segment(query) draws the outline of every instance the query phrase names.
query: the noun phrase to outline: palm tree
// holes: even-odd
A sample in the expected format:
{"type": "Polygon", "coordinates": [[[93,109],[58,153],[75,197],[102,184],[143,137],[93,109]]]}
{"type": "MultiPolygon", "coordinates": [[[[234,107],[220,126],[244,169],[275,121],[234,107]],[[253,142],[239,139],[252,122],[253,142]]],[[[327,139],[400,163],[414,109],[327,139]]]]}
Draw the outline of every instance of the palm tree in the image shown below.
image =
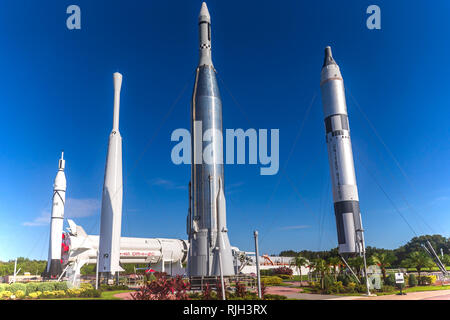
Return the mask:
{"type": "Polygon", "coordinates": [[[321,288],[324,289],[324,281],[325,275],[329,273],[330,269],[330,266],[326,260],[320,258],[316,258],[313,263],[314,267],[314,270],[320,274],[321,278],[321,288]]]}
{"type": "Polygon", "coordinates": [[[355,257],[349,258],[348,261],[349,266],[354,269],[356,274],[359,276],[361,276],[361,272],[364,267],[364,261],[363,257],[359,256],[357,256],[355,257]]]}
{"type": "Polygon", "coordinates": [[[308,260],[305,258],[299,255],[297,256],[296,256],[292,264],[297,267],[298,271],[299,271],[300,279],[300,286],[302,286],[302,270],[301,268],[308,265],[308,260]]]}
{"type": "Polygon", "coordinates": [[[433,263],[431,259],[425,252],[421,251],[415,251],[411,253],[407,259],[403,261],[403,265],[407,267],[412,267],[416,269],[418,273],[419,281],[419,283],[422,283],[420,274],[422,269],[432,267],[433,263]]]}
{"type": "Polygon", "coordinates": [[[391,266],[391,265],[395,260],[396,258],[394,254],[390,252],[382,252],[380,253],[374,253],[371,258],[374,263],[378,265],[381,269],[383,277],[383,281],[387,280],[386,279],[386,268],[391,266]]]}
{"type": "MultiPolygon", "coordinates": [[[[333,267],[333,271],[335,279],[336,280],[337,280],[337,276],[338,274],[337,270],[341,263],[341,261],[339,257],[330,257],[328,261],[331,266],[333,267]]],[[[339,271],[340,273],[340,270],[339,271]]]]}

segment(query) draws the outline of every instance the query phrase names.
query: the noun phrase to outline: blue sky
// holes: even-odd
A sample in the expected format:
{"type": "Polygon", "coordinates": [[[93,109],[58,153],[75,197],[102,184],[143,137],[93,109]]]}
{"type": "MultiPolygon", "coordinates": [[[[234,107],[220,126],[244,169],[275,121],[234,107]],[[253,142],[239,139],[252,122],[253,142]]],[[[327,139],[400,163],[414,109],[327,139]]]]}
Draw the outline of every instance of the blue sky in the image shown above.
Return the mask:
{"type": "MultiPolygon", "coordinates": [[[[252,230],[259,229],[262,253],[277,253],[282,250],[329,249],[337,244],[319,85],[324,46],[330,45],[344,77],[361,207],[367,245],[394,249],[415,235],[379,187],[378,182],[418,234],[438,233],[450,237],[450,143],[450,91],[448,85],[450,47],[447,18],[450,6],[449,2],[403,1],[212,1],[208,5],[212,18],[213,61],[217,70],[222,97],[224,128],[278,128],[280,132],[280,172],[273,176],[259,176],[260,165],[225,165],[228,228],[231,244],[245,250],[253,251],[252,230]],[[381,30],[367,30],[365,9],[373,3],[381,7],[381,30]],[[398,166],[376,135],[356,104],[357,102],[399,164],[398,166]],[[290,157],[290,153],[303,122],[303,128],[290,157]],[[313,104],[308,115],[306,111],[314,96],[313,104]]],[[[202,1],[40,1],[11,0],[0,3],[0,95],[1,99],[0,136],[0,260],[22,256],[47,259],[52,187],[61,148],[65,150],[68,187],[66,213],[90,233],[98,235],[101,195],[108,138],[112,125],[113,88],[112,73],[119,70],[123,75],[120,128],[123,139],[124,202],[122,232],[124,236],[186,238],[187,190],[190,173],[189,165],[174,165],[170,160],[172,130],[189,127],[190,102],[198,56],[197,18],[202,1]],[[66,25],[66,7],[75,3],[81,7],[81,30],[67,30],[66,25]]]]}

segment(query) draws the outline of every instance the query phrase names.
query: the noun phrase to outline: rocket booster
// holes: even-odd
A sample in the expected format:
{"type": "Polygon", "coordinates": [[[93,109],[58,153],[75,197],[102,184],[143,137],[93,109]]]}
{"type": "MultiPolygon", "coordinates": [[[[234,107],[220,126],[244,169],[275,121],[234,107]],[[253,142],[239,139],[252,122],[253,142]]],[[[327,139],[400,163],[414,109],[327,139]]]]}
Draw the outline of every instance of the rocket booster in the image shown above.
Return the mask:
{"type": "Polygon", "coordinates": [[[61,258],[61,248],[63,228],[64,210],[65,203],[66,181],[64,170],[65,167],[64,152],[62,152],[58,165],[58,171],[54,181],[51,223],[48,259],[46,273],[47,276],[52,277],[58,276],[62,273],[61,258]]]}
{"type": "Polygon", "coordinates": [[[104,183],[102,197],[100,234],[98,271],[108,273],[112,275],[122,270],[119,264],[122,211],[123,188],[122,181],[122,140],[119,129],[120,90],[121,92],[122,76],[119,72],[113,74],[114,86],[114,104],[113,127],[112,131],[109,137],[109,142],[105,170],[104,183]]]}
{"type": "Polygon", "coordinates": [[[190,243],[188,265],[188,276],[220,276],[219,259],[221,260],[223,275],[234,275],[233,259],[226,226],[226,208],[224,190],[223,144],[222,121],[222,105],[219,90],[211,57],[211,20],[206,3],[202,3],[199,19],[200,57],[197,69],[191,105],[191,140],[192,152],[190,194],[190,211],[188,217],[188,237],[190,243]]]}
{"type": "Polygon", "coordinates": [[[321,73],[321,80],[320,84],[321,90],[326,133],[326,137],[332,186],[334,207],[337,229],[339,249],[339,253],[362,254],[365,249],[363,231],[355,172],[347,110],[343,80],[340,70],[333,58],[330,47],[326,47],[324,63],[321,73]]]}

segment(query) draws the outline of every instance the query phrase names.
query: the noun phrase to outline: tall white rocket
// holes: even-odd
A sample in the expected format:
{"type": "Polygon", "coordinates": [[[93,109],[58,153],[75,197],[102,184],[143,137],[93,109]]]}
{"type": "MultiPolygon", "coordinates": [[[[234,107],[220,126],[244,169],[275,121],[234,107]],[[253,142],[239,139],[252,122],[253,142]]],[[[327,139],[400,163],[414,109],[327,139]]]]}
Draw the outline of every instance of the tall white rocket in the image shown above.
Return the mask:
{"type": "Polygon", "coordinates": [[[58,171],[54,181],[51,223],[48,260],[46,274],[49,277],[55,277],[60,275],[62,271],[61,262],[61,249],[63,226],[66,187],[66,179],[64,171],[65,165],[65,161],[63,158],[64,152],[62,152],[58,165],[58,171]]]}
{"type": "Polygon", "coordinates": [[[122,76],[119,72],[113,74],[114,86],[114,104],[113,127],[112,131],[109,137],[108,151],[106,161],[103,191],[102,196],[100,236],[99,251],[98,272],[107,273],[112,276],[117,272],[122,270],[119,264],[122,211],[123,188],[122,181],[122,140],[119,129],[120,90],[121,92],[122,76]]]}

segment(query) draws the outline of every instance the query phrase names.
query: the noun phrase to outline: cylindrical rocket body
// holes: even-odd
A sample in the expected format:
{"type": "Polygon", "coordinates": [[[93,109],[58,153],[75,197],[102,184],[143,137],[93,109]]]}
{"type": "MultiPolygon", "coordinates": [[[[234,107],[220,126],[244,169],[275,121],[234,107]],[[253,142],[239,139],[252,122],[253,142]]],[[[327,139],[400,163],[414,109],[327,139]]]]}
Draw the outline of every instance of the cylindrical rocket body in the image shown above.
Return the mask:
{"type": "Polygon", "coordinates": [[[59,168],[54,183],[52,207],[51,222],[50,232],[49,251],[46,273],[47,275],[53,277],[58,276],[62,273],[61,260],[61,248],[63,229],[66,185],[66,179],[64,171],[65,161],[62,157],[59,161],[59,168]]]}
{"type": "Polygon", "coordinates": [[[331,57],[331,50],[330,48],[328,61],[326,57],[321,76],[321,88],[324,117],[331,178],[339,247],[339,253],[362,253],[364,249],[363,231],[359,203],[358,193],[355,173],[348,118],[343,80],[338,66],[331,57]]]}
{"type": "Polygon", "coordinates": [[[222,106],[214,69],[207,65],[198,67],[196,77],[192,102],[191,117],[192,121],[191,126],[192,151],[191,178],[192,211],[191,218],[193,227],[190,234],[191,249],[188,269],[190,276],[202,276],[211,275],[212,253],[211,249],[215,246],[217,225],[216,220],[216,195],[218,188],[218,179],[224,177],[223,162],[222,121],[222,106]]]}
{"type": "MultiPolygon", "coordinates": [[[[156,264],[164,260],[165,263],[185,263],[187,260],[188,242],[185,240],[158,238],[138,238],[120,237],[120,263],[147,264],[156,264]]],[[[77,259],[77,254],[81,254],[92,264],[96,263],[98,246],[99,246],[99,236],[95,235],[89,235],[85,237],[66,234],[68,248],[67,253],[66,262],[77,259]]]]}
{"type": "MultiPolygon", "coordinates": [[[[224,183],[223,148],[222,111],[222,105],[214,68],[211,59],[211,37],[210,16],[206,4],[203,2],[199,17],[199,49],[200,57],[195,80],[191,106],[191,148],[192,152],[191,173],[191,199],[188,226],[188,233],[190,245],[188,264],[188,273],[189,277],[220,275],[214,266],[219,252],[216,248],[218,232],[221,232],[222,241],[220,243],[229,243],[226,227],[226,214],[225,201],[223,189],[224,183]],[[217,214],[222,213],[223,231],[218,231],[217,214]],[[223,201],[218,202],[218,193],[221,188],[223,201]]],[[[225,259],[223,271],[230,269],[234,272],[232,259],[225,259]]],[[[232,256],[230,245],[221,249],[226,251],[225,257],[232,256]]]]}
{"type": "Polygon", "coordinates": [[[114,87],[115,91],[114,100],[114,112],[113,129],[109,137],[109,143],[106,161],[104,182],[102,198],[100,236],[99,257],[99,272],[105,272],[113,274],[121,270],[119,263],[120,245],[122,212],[123,189],[122,172],[122,139],[119,130],[119,102],[122,77],[119,73],[114,73],[114,87]]]}

